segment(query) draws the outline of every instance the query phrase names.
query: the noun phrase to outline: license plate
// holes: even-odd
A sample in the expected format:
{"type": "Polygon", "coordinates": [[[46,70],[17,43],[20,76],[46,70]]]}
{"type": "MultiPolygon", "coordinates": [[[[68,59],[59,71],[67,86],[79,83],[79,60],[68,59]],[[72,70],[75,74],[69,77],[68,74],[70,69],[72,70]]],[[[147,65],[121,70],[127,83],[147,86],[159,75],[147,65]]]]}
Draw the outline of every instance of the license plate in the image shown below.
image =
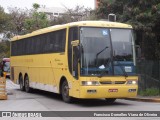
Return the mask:
{"type": "Polygon", "coordinates": [[[109,89],[108,92],[118,92],[118,89],[109,89]]]}

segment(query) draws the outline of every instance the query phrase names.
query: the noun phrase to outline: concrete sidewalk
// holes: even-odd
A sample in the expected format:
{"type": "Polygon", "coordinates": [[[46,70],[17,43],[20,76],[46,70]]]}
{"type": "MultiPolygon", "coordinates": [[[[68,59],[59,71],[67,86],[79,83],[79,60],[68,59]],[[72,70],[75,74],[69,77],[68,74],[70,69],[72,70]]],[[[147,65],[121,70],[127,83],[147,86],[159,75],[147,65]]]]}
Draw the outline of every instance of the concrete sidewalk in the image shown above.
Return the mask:
{"type": "Polygon", "coordinates": [[[126,100],[140,101],[145,102],[156,102],[160,103],[160,96],[136,96],[138,97],[130,98],[126,98],[126,100]]]}

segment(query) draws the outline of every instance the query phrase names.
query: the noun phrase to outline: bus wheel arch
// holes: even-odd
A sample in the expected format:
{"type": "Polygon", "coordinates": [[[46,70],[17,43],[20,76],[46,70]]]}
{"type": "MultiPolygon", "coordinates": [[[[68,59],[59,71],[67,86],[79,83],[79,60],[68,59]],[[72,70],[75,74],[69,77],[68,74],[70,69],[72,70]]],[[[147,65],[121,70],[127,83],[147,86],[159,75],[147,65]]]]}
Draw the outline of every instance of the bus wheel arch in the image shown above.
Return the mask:
{"type": "Polygon", "coordinates": [[[18,83],[20,84],[20,90],[23,91],[25,90],[24,83],[24,81],[22,73],[19,73],[18,83]]]}
{"type": "Polygon", "coordinates": [[[63,76],[60,81],[60,86],[59,87],[60,93],[62,96],[63,101],[67,103],[71,103],[72,101],[72,97],[69,96],[69,87],[67,79],[63,76]]]}

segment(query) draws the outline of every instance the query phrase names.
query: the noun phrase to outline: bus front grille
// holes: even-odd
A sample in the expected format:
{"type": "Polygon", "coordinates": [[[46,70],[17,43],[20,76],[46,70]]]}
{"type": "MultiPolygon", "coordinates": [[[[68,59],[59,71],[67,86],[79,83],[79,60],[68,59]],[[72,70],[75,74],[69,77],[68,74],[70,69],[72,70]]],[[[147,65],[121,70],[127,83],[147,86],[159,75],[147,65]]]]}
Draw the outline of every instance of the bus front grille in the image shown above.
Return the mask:
{"type": "Polygon", "coordinates": [[[125,84],[127,82],[125,81],[100,81],[101,84],[125,84]]]}

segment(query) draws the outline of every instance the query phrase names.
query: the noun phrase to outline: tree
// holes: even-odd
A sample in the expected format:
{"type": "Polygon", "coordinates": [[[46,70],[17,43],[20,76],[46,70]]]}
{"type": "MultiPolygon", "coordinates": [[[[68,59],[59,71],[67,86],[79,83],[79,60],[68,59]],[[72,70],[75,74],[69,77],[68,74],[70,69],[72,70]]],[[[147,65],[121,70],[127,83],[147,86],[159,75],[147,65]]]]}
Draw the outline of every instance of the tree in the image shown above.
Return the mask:
{"type": "Polygon", "coordinates": [[[40,8],[40,5],[36,3],[34,3],[33,6],[34,9],[37,10],[40,8]]]}
{"type": "Polygon", "coordinates": [[[3,11],[5,10],[0,6],[0,33],[6,31],[7,27],[8,27],[9,15],[3,11]]]}
{"type": "Polygon", "coordinates": [[[85,6],[81,6],[77,5],[74,9],[70,9],[66,8],[67,10],[66,14],[71,18],[71,22],[79,21],[82,20],[86,20],[90,13],[90,9],[88,8],[83,7],[85,6]]]}
{"type": "Polygon", "coordinates": [[[33,6],[33,10],[30,14],[30,16],[26,19],[25,20],[25,27],[27,31],[27,32],[31,32],[38,29],[44,28],[49,26],[49,20],[47,19],[47,15],[45,13],[37,12],[38,8],[40,8],[40,5],[36,3],[34,3],[33,6]]]}
{"type": "MultiPolygon", "coordinates": [[[[90,17],[90,13],[91,9],[89,8],[85,8],[84,6],[80,6],[78,4],[75,8],[71,9],[70,9],[65,6],[64,6],[66,10],[66,12],[62,15],[56,18],[55,18],[51,21],[51,25],[62,24],[71,22],[75,22],[78,21],[91,19],[90,17]]],[[[94,19],[93,15],[92,18],[93,19],[94,19]]]]}
{"type": "Polygon", "coordinates": [[[136,44],[138,44],[141,46],[142,50],[143,57],[144,57],[147,59],[159,59],[160,57],[160,45],[159,47],[160,42],[159,37],[160,39],[160,20],[159,22],[160,16],[160,4],[159,0],[152,0],[154,1],[148,0],[104,0],[100,0],[99,8],[96,11],[98,18],[107,18],[107,17],[109,13],[113,13],[116,14],[117,18],[117,22],[118,21],[130,24],[132,25],[137,35],[136,44]]]}
{"type": "Polygon", "coordinates": [[[40,5],[36,3],[33,4],[33,9],[30,10],[26,9],[21,9],[16,7],[12,8],[9,8],[9,14],[11,19],[10,20],[10,24],[9,29],[10,27],[10,33],[13,33],[15,35],[19,35],[28,33],[33,31],[39,29],[46,27],[50,26],[49,25],[49,20],[48,22],[47,17],[45,13],[40,13],[36,11],[40,8],[40,5]]]}
{"type": "Polygon", "coordinates": [[[25,28],[25,19],[27,19],[28,18],[29,10],[25,9],[21,9],[16,7],[14,8],[8,8],[11,20],[10,18],[10,32],[11,32],[17,35],[18,34],[24,34],[25,28]]]}
{"type": "Polygon", "coordinates": [[[0,34],[1,38],[0,39],[3,40],[8,40],[7,35],[8,37],[8,33],[10,22],[10,18],[9,14],[5,13],[4,9],[1,7],[0,8],[0,34]]]}
{"type": "Polygon", "coordinates": [[[10,42],[8,41],[2,41],[4,42],[0,42],[0,60],[2,60],[2,58],[6,57],[10,57],[10,42]]]}

